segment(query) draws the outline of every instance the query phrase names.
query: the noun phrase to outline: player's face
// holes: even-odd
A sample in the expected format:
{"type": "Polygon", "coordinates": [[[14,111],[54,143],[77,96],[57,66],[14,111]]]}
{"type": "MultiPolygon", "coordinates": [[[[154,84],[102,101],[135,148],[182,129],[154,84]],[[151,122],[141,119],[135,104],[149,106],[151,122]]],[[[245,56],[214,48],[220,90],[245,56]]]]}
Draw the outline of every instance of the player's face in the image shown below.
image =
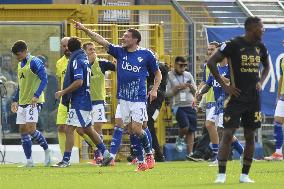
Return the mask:
{"type": "Polygon", "coordinates": [[[67,40],[62,40],[61,43],[61,47],[62,51],[65,56],[69,57],[71,53],[68,48],[68,40],[66,39],[67,40]]]}
{"type": "Polygon", "coordinates": [[[256,23],[256,27],[254,27],[253,32],[254,35],[257,40],[262,40],[262,36],[264,32],[263,23],[260,21],[257,25],[256,23]]]}
{"type": "Polygon", "coordinates": [[[16,59],[19,61],[21,61],[25,59],[27,55],[27,50],[19,52],[18,51],[15,55],[16,59]]]}
{"type": "Polygon", "coordinates": [[[207,54],[209,57],[215,52],[216,48],[216,46],[214,45],[208,45],[207,50],[207,54]]]}
{"type": "Polygon", "coordinates": [[[128,31],[127,31],[123,34],[122,39],[122,47],[129,48],[133,47],[133,46],[137,45],[137,39],[133,38],[132,37],[132,33],[128,31]]]}
{"type": "Polygon", "coordinates": [[[96,52],[95,51],[95,46],[93,45],[87,45],[86,52],[88,56],[89,60],[95,60],[97,56],[96,52]]]}

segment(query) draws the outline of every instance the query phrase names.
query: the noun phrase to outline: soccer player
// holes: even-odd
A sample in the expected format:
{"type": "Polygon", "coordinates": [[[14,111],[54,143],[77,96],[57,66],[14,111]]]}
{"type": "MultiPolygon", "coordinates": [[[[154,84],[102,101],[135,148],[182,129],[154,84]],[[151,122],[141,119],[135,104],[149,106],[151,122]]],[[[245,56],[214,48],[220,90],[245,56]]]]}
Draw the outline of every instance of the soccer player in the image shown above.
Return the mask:
{"type": "MultiPolygon", "coordinates": [[[[208,92],[211,87],[213,87],[215,100],[215,106],[214,113],[215,121],[214,125],[217,127],[220,134],[220,138],[221,138],[223,127],[223,116],[224,102],[227,95],[224,90],[221,86],[214,78],[211,73],[207,80],[205,86],[204,84],[198,93],[197,91],[197,98],[201,98],[201,95],[208,92]]],[[[229,77],[230,79],[229,68],[227,62],[227,58],[225,58],[219,63],[218,68],[219,73],[221,76],[223,81],[228,85],[230,82],[229,77]]],[[[232,142],[232,146],[241,156],[243,152],[243,147],[240,143],[235,136],[233,136],[232,142]]],[[[212,144],[212,150],[214,154],[218,154],[219,144],[212,144]]],[[[218,163],[217,156],[215,160],[211,162],[210,166],[214,166],[218,164],[218,163]]]]}
{"type": "MultiPolygon", "coordinates": [[[[90,92],[92,103],[92,124],[97,133],[99,134],[102,141],[103,141],[102,127],[105,122],[107,121],[105,115],[105,111],[104,102],[106,97],[105,80],[105,72],[108,71],[115,71],[115,65],[109,61],[103,59],[99,59],[95,51],[95,46],[93,42],[87,42],[83,44],[83,48],[87,54],[91,69],[90,88],[90,92]]],[[[95,150],[94,158],[94,162],[92,163],[99,163],[102,159],[101,154],[99,150],[95,150]]],[[[84,133],[83,129],[81,128],[77,128],[77,132],[81,135],[85,134],[84,133]]]]}
{"type": "MultiPolygon", "coordinates": [[[[189,156],[187,156],[188,159],[194,161],[202,161],[204,157],[203,158],[204,150],[202,149],[208,149],[208,145],[210,141],[211,141],[213,152],[213,157],[211,157],[210,161],[215,161],[215,160],[217,156],[218,149],[219,139],[216,127],[215,126],[215,119],[214,112],[215,106],[214,93],[213,88],[210,88],[208,92],[205,94],[206,110],[206,117],[205,126],[207,130],[204,134],[203,133],[202,139],[197,145],[195,150],[193,154],[189,156]]],[[[199,90],[205,85],[210,73],[210,71],[208,67],[205,62],[203,69],[203,77],[202,81],[198,87],[197,91],[201,91],[199,90]]],[[[219,43],[215,41],[211,42],[210,42],[207,48],[207,57],[210,58],[214,53],[219,43]]]]}
{"type": "Polygon", "coordinates": [[[70,166],[70,158],[72,150],[74,143],[74,130],[78,127],[82,127],[84,131],[91,139],[97,146],[103,155],[105,159],[110,159],[109,153],[105,146],[101,140],[97,132],[91,127],[91,123],[92,119],[91,114],[92,106],[90,94],[90,84],[91,70],[89,67],[89,62],[87,56],[85,52],[81,47],[81,41],[75,37],[71,37],[68,41],[68,48],[71,54],[65,75],[64,82],[62,90],[55,93],[55,98],[58,99],[62,96],[62,104],[68,107],[71,103],[71,106],[68,112],[67,126],[66,129],[66,142],[64,155],[63,160],[54,166],[57,167],[66,167],[70,166]]]}
{"type": "MultiPolygon", "coordinates": [[[[71,38],[69,37],[65,37],[61,39],[61,48],[63,52],[64,55],[57,61],[56,66],[56,74],[58,81],[59,85],[58,90],[61,90],[63,87],[63,83],[69,58],[69,57],[71,53],[68,49],[68,40],[71,38]]],[[[66,135],[65,134],[66,127],[67,113],[67,107],[65,107],[61,102],[61,98],[60,101],[58,108],[57,117],[56,123],[58,127],[58,140],[62,156],[65,150],[66,135]]]]}
{"type": "Polygon", "coordinates": [[[22,145],[25,155],[27,160],[26,167],[33,167],[34,165],[32,158],[32,139],[39,143],[45,152],[45,159],[44,166],[50,166],[51,162],[51,151],[48,147],[46,140],[42,133],[36,130],[36,124],[38,121],[38,116],[43,103],[44,103],[44,96],[43,91],[47,84],[47,76],[46,71],[44,65],[42,61],[36,57],[31,55],[28,51],[27,45],[25,41],[19,40],[14,43],[12,49],[12,53],[15,55],[17,60],[21,62],[18,63],[18,88],[11,107],[11,111],[18,114],[17,115],[16,123],[20,125],[20,129],[22,145]]]}
{"type": "Polygon", "coordinates": [[[277,103],[275,111],[274,120],[274,136],[276,141],[275,144],[276,151],[270,156],[269,157],[265,157],[264,159],[270,161],[274,160],[279,161],[283,160],[282,148],[283,142],[283,128],[282,128],[284,124],[284,83],[283,79],[284,65],[284,58],[282,58],[280,64],[280,75],[281,75],[279,80],[278,87],[277,103]]]}
{"type": "MultiPolygon", "coordinates": [[[[145,131],[141,128],[144,121],[147,121],[146,98],[147,97],[146,90],[146,78],[148,74],[147,69],[150,69],[155,75],[155,81],[152,90],[148,94],[151,103],[157,96],[157,91],[162,78],[157,61],[153,53],[148,49],[146,49],[138,46],[141,39],[141,35],[139,31],[135,29],[128,29],[122,37],[122,46],[119,46],[111,44],[104,38],[95,32],[93,32],[83,26],[81,23],[74,21],[75,27],[85,32],[92,39],[104,47],[110,55],[117,59],[117,98],[119,99],[122,118],[124,125],[131,123],[131,128],[133,132],[139,139],[146,153],[146,162],[144,161],[144,157],[139,159],[137,171],[143,171],[149,168],[154,168],[154,158],[150,147],[148,138],[145,131]]],[[[114,129],[114,137],[116,134],[117,129],[114,129]]]]}
{"type": "Polygon", "coordinates": [[[229,96],[225,104],[223,122],[224,120],[224,128],[218,154],[218,158],[219,172],[215,181],[215,183],[225,183],[226,179],[226,167],[228,156],[230,152],[230,147],[234,133],[239,126],[241,117],[241,123],[244,129],[245,147],[243,157],[243,162],[242,173],[239,180],[242,183],[250,183],[254,181],[249,178],[248,174],[252,163],[255,145],[254,138],[256,129],[261,127],[260,96],[260,92],[264,81],[269,72],[269,65],[267,49],[261,41],[263,33],[263,25],[261,19],[257,17],[248,17],[245,21],[245,36],[239,36],[223,44],[220,48],[208,61],[208,66],[212,74],[216,80],[222,87],[229,96]],[[222,79],[217,68],[217,63],[221,61],[224,57],[228,58],[230,73],[230,85],[228,86],[222,79]],[[264,66],[259,79],[259,69],[261,63],[264,66]]]}

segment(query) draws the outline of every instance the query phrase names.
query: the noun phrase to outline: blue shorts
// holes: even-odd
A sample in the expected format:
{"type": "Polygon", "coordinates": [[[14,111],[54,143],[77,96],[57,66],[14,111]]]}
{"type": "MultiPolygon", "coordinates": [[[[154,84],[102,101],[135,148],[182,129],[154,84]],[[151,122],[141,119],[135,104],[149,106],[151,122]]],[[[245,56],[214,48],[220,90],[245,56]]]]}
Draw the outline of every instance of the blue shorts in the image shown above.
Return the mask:
{"type": "Polygon", "coordinates": [[[197,123],[197,114],[195,109],[191,107],[179,107],[177,110],[176,115],[176,119],[180,128],[188,128],[189,133],[190,132],[192,132],[196,131],[197,123]]]}

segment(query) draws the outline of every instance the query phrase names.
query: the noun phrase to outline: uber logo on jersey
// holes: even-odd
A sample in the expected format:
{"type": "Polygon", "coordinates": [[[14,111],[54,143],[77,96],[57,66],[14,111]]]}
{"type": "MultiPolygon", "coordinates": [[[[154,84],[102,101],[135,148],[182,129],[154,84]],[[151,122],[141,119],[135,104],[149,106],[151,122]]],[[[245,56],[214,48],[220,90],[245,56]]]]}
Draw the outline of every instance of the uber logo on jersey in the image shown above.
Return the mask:
{"type": "Polygon", "coordinates": [[[135,66],[133,66],[129,63],[125,61],[123,61],[122,65],[122,69],[125,70],[131,71],[136,73],[140,71],[141,67],[135,66]]]}

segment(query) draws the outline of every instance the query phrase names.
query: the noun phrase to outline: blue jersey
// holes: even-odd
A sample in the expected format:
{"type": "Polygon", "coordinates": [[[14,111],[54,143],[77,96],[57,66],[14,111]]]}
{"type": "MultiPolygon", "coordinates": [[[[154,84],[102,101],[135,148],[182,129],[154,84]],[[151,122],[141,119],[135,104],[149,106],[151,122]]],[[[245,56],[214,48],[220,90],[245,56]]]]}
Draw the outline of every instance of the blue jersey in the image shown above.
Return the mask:
{"type": "MultiPolygon", "coordinates": [[[[223,111],[224,101],[226,97],[226,93],[225,92],[219,83],[217,82],[212,74],[210,74],[206,83],[208,86],[213,87],[214,93],[214,97],[216,102],[215,107],[215,114],[223,113],[223,111]]],[[[228,64],[222,67],[218,65],[218,71],[220,75],[225,77],[228,78],[230,77],[229,69],[228,64]]]]}
{"type": "Polygon", "coordinates": [[[90,95],[90,82],[91,70],[89,67],[89,63],[88,58],[84,51],[85,50],[80,49],[80,50],[75,51],[71,54],[65,75],[63,88],[66,88],[76,80],[83,80],[83,84],[77,89],[70,94],[71,105],[71,109],[77,109],[87,111],[91,111],[92,109],[92,105],[90,95]]]}
{"type": "Polygon", "coordinates": [[[117,59],[117,98],[122,99],[127,101],[138,102],[146,102],[146,79],[148,75],[148,70],[154,74],[159,68],[158,63],[153,53],[148,49],[138,47],[136,51],[132,52],[129,52],[124,48],[120,46],[111,45],[113,44],[109,45],[109,49],[108,53],[117,59]]]}

